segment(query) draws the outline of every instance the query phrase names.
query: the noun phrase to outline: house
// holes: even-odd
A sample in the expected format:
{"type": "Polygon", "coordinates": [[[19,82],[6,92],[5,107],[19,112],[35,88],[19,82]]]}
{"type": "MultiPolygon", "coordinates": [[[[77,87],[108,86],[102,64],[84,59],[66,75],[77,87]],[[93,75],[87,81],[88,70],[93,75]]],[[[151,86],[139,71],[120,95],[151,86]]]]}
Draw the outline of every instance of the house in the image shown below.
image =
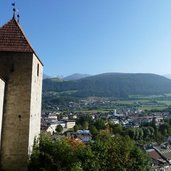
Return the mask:
{"type": "Polygon", "coordinates": [[[75,125],[75,121],[70,120],[66,121],[67,120],[63,120],[59,121],[54,121],[48,122],[48,127],[46,128],[46,132],[50,132],[52,136],[56,131],[56,127],[59,125],[61,125],[63,127],[64,131],[64,132],[69,129],[73,128],[75,125]]]}
{"type": "Polygon", "coordinates": [[[49,119],[47,120],[56,121],[58,119],[57,116],[57,114],[55,113],[50,113],[47,118],[49,119]]]}
{"type": "Polygon", "coordinates": [[[119,124],[119,122],[120,124],[119,119],[110,119],[110,122],[113,124],[119,124]]]}
{"type": "Polygon", "coordinates": [[[77,132],[67,131],[65,134],[66,137],[70,138],[74,139],[72,138],[79,140],[84,143],[87,143],[91,141],[92,140],[92,136],[89,130],[78,130],[77,132]]]}
{"type": "Polygon", "coordinates": [[[146,150],[146,151],[151,159],[153,160],[153,163],[157,165],[166,163],[166,159],[165,161],[158,152],[154,149],[150,149],[146,150]]]}
{"type": "Polygon", "coordinates": [[[64,128],[65,128],[65,122],[63,121],[57,121],[55,122],[51,122],[48,126],[46,130],[46,132],[48,132],[52,135],[56,132],[56,128],[59,124],[60,125],[64,128]]]}
{"type": "Polygon", "coordinates": [[[92,136],[89,130],[78,130],[75,134],[77,138],[79,138],[82,142],[86,143],[91,141],[92,140],[92,136]]]}
{"type": "Polygon", "coordinates": [[[164,149],[160,150],[160,153],[164,159],[165,158],[169,163],[170,165],[171,163],[171,148],[166,148],[168,149],[164,149]]]}
{"type": "Polygon", "coordinates": [[[170,171],[171,167],[170,169],[170,165],[164,157],[163,159],[163,157],[160,153],[159,151],[154,148],[152,148],[145,151],[147,152],[147,153],[151,159],[151,169],[149,170],[156,171],[170,171]]]}
{"type": "Polygon", "coordinates": [[[70,120],[66,121],[65,122],[65,127],[66,129],[70,129],[74,127],[76,123],[76,121],[70,120]]]}

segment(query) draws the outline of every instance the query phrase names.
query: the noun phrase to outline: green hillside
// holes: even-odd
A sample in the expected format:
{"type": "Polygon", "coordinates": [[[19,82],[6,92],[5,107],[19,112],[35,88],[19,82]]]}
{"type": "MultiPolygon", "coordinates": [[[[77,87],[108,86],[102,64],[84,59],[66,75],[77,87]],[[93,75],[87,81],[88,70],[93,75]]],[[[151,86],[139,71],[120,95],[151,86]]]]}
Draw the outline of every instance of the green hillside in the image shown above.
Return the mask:
{"type": "Polygon", "coordinates": [[[52,79],[45,79],[43,82],[43,93],[52,92],[62,95],[68,95],[74,97],[87,97],[91,96],[104,97],[108,97],[125,98],[129,96],[130,95],[156,95],[168,93],[171,93],[171,80],[168,79],[162,76],[157,75],[153,74],[137,74],[117,73],[104,73],[106,74],[102,74],[81,79],[73,81],[69,81],[57,82],[56,80],[52,79]]]}

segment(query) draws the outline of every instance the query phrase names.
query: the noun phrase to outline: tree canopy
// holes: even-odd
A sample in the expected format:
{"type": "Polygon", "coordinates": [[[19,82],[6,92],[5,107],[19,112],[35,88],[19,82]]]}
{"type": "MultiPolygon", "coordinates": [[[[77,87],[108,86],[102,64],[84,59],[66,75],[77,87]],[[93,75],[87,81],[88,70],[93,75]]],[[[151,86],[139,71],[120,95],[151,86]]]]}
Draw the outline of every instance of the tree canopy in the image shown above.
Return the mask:
{"type": "Polygon", "coordinates": [[[74,139],[66,139],[66,138],[58,140],[54,140],[47,136],[41,134],[40,141],[35,143],[32,155],[31,155],[28,167],[28,171],[89,171],[136,171],[134,170],[143,171],[148,170],[148,158],[144,152],[136,146],[133,142],[128,136],[126,137],[117,136],[113,137],[106,133],[100,133],[96,138],[94,142],[86,145],[74,139]]]}

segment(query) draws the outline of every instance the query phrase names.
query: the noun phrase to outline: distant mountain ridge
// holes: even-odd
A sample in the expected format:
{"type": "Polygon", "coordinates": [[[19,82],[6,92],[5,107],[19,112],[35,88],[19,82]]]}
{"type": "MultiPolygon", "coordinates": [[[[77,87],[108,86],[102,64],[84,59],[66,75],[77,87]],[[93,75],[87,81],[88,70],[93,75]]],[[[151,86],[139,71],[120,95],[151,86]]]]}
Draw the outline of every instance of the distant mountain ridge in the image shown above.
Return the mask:
{"type": "Polygon", "coordinates": [[[51,78],[49,75],[43,74],[43,79],[47,79],[51,78]]]}
{"type": "Polygon", "coordinates": [[[171,93],[171,80],[168,79],[163,76],[158,75],[154,74],[143,74],[139,73],[135,74],[127,73],[103,73],[105,74],[101,74],[84,78],[78,80],[70,81],[57,82],[52,79],[48,79],[44,80],[43,89],[44,92],[63,92],[63,95],[67,95],[67,92],[70,92],[69,96],[78,97],[87,97],[91,96],[104,97],[111,97],[124,98],[129,96],[130,95],[156,95],[160,94],[171,93]]]}
{"type": "Polygon", "coordinates": [[[84,78],[91,76],[92,75],[86,74],[74,73],[74,74],[64,77],[62,76],[58,76],[54,77],[44,74],[43,75],[43,79],[50,79],[50,78],[54,79],[58,79],[62,81],[62,80],[65,81],[69,81],[76,80],[84,78]]]}
{"type": "Polygon", "coordinates": [[[163,76],[169,79],[171,79],[171,74],[166,74],[164,75],[163,76]]]}
{"type": "Polygon", "coordinates": [[[91,76],[92,75],[86,74],[75,73],[75,74],[70,75],[63,78],[64,82],[65,81],[78,80],[84,78],[91,76]]]}

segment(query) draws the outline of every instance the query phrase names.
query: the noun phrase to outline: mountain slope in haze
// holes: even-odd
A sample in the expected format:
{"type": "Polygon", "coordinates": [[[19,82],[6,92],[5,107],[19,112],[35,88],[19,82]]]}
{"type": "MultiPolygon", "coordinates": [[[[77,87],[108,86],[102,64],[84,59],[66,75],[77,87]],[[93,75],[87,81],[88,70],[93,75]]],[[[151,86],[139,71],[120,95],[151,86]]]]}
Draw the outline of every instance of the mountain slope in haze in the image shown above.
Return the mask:
{"type": "Polygon", "coordinates": [[[162,75],[165,77],[169,79],[171,79],[171,74],[165,74],[167,75],[162,75]]]}
{"type": "Polygon", "coordinates": [[[76,73],[74,74],[73,74],[63,78],[65,81],[77,80],[91,76],[87,74],[82,74],[76,73]]]}
{"type": "Polygon", "coordinates": [[[70,95],[74,97],[87,97],[91,96],[106,97],[114,97],[121,98],[128,97],[128,95],[156,95],[160,94],[171,93],[171,80],[168,79],[162,76],[154,74],[137,74],[117,73],[104,73],[106,74],[102,74],[89,77],[73,81],[55,82],[51,79],[48,79],[44,80],[43,85],[43,91],[46,92],[72,92],[70,95]]]}
{"type": "Polygon", "coordinates": [[[43,79],[50,79],[51,77],[49,75],[43,74],[43,79]]]}

